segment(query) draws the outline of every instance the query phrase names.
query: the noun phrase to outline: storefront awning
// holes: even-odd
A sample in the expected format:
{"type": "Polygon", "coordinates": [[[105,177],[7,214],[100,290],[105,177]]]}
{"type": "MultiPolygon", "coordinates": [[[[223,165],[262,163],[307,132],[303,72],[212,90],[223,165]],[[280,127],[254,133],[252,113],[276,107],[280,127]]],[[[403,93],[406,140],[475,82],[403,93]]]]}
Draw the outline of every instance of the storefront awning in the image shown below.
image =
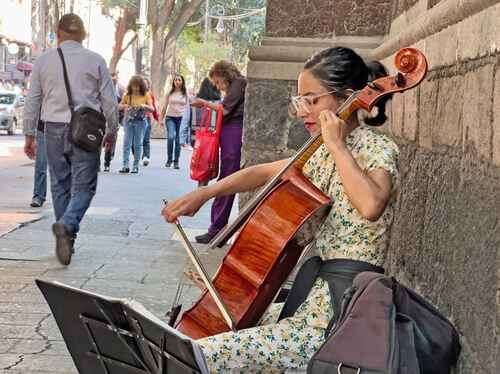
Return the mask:
{"type": "Polygon", "coordinates": [[[33,67],[33,64],[28,62],[18,62],[16,66],[17,70],[24,72],[28,71],[31,72],[33,67]]]}

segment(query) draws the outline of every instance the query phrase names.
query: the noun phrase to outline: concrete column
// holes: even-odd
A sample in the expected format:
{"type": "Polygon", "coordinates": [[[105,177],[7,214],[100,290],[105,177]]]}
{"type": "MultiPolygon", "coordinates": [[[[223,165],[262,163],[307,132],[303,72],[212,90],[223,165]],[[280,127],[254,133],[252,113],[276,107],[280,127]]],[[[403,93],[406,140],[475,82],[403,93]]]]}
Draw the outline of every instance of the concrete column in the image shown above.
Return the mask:
{"type": "MultiPolygon", "coordinates": [[[[353,48],[363,56],[368,56],[372,50],[381,44],[388,24],[390,0],[376,0],[368,2],[362,2],[350,0],[322,0],[314,1],[290,0],[285,2],[278,0],[268,0],[266,18],[266,36],[260,46],[250,51],[247,72],[248,81],[245,105],[243,160],[246,166],[283,158],[291,155],[307,140],[308,134],[299,122],[288,117],[288,97],[296,93],[296,80],[306,59],[310,57],[314,52],[337,45],[341,45],[353,48]]],[[[245,203],[247,197],[243,195],[239,202],[245,203]]]]}

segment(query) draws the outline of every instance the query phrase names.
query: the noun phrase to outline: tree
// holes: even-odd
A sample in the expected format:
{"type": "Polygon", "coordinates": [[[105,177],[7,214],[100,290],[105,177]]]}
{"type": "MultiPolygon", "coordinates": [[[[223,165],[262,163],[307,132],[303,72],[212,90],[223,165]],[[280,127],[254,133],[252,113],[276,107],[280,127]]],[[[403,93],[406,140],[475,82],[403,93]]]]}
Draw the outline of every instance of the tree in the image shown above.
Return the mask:
{"type": "Polygon", "coordinates": [[[163,97],[164,89],[168,74],[171,72],[169,68],[175,53],[175,45],[177,39],[187,23],[205,0],[148,0],[148,21],[152,42],[151,67],[151,72],[152,90],[157,98],[163,97]]]}
{"type": "MultiPolygon", "coordinates": [[[[204,22],[205,8],[201,7],[198,13],[193,17],[195,21],[190,24],[183,31],[178,39],[177,48],[176,65],[183,74],[189,80],[197,87],[208,72],[213,63],[222,59],[229,60],[236,64],[242,72],[246,70],[248,49],[259,44],[264,32],[265,14],[261,12],[236,20],[225,20],[223,33],[214,32],[216,24],[220,22],[215,18],[210,18],[208,39],[205,43],[204,22]]],[[[265,5],[265,0],[210,0],[210,15],[215,16],[223,7],[225,16],[233,16],[248,13],[253,9],[262,9],[265,5]]]]}
{"type": "Polygon", "coordinates": [[[113,19],[115,24],[115,42],[113,48],[113,53],[109,63],[109,68],[110,72],[116,72],[116,68],[120,59],[124,53],[132,44],[137,39],[136,26],[136,21],[138,13],[139,0],[102,0],[101,4],[103,13],[113,19]],[[134,34],[124,46],[125,36],[129,31],[133,31],[134,34]]]}
{"type": "MultiPolygon", "coordinates": [[[[263,12],[236,20],[228,20],[224,21],[224,30],[223,35],[226,40],[231,46],[231,61],[237,65],[242,71],[246,67],[248,51],[251,47],[258,45],[263,36],[265,27],[265,13],[263,12]]],[[[266,6],[266,0],[211,0],[211,7],[219,7],[224,9],[224,15],[229,16],[247,13],[250,9],[260,9],[266,6]]]]}
{"type": "Polygon", "coordinates": [[[191,77],[193,83],[195,88],[199,87],[202,81],[206,76],[213,63],[219,60],[228,59],[231,53],[230,45],[226,44],[218,35],[211,33],[206,43],[203,39],[203,33],[200,27],[186,27],[178,39],[178,52],[176,57],[181,73],[186,77],[191,77]]]}

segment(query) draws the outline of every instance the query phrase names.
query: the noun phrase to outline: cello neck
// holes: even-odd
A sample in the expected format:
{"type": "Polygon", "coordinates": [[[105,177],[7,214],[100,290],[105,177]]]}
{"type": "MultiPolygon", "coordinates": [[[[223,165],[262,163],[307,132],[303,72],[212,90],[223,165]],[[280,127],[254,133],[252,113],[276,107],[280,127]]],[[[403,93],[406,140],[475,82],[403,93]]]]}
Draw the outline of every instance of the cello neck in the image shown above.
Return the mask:
{"type": "MultiPolygon", "coordinates": [[[[323,140],[321,135],[315,135],[299,150],[294,158],[293,165],[297,167],[301,170],[305,164],[318,148],[323,144],[323,140]],[[296,156],[298,158],[295,160],[296,156]]],[[[341,105],[336,112],[336,116],[345,121],[358,109],[358,107],[355,100],[357,96],[357,92],[355,92],[347,98],[345,102],[341,104],[341,105]]]]}
{"type": "MultiPolygon", "coordinates": [[[[263,198],[278,184],[285,173],[292,167],[297,167],[300,171],[305,164],[318,148],[323,144],[323,140],[321,134],[312,135],[308,140],[281,170],[257,192],[257,194],[241,209],[240,213],[236,219],[217,234],[210,244],[210,248],[221,247],[233,235],[246,220],[263,198]]],[[[359,108],[356,102],[357,92],[355,92],[346,99],[346,101],[336,110],[336,115],[343,120],[347,120],[351,114],[359,108]]]]}

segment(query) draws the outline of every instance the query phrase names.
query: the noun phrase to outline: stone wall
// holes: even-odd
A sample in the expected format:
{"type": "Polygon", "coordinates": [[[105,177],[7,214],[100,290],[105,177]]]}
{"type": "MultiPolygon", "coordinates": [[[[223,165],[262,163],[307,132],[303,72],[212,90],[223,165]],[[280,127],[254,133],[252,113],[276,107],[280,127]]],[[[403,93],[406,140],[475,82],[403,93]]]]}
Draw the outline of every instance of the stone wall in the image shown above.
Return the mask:
{"type": "Polygon", "coordinates": [[[367,36],[385,34],[388,27],[388,20],[391,13],[391,0],[354,1],[350,0],[319,0],[299,1],[267,0],[266,35],[270,37],[324,38],[344,35],[367,36]]]}
{"type": "Polygon", "coordinates": [[[500,4],[496,2],[470,2],[466,8],[457,1],[426,2],[420,0],[393,19],[390,33],[392,37],[374,51],[374,57],[383,58],[387,66],[391,64],[393,49],[403,42],[421,49],[429,60],[429,72],[425,80],[418,88],[394,97],[391,107],[391,119],[386,127],[398,140],[401,150],[400,164],[402,180],[399,203],[392,230],[387,267],[391,273],[426,296],[455,323],[461,334],[463,349],[457,373],[499,373],[498,358],[500,263],[498,252],[500,245],[500,40],[500,4]]]}
{"type": "MultiPolygon", "coordinates": [[[[286,115],[286,96],[295,90],[295,76],[303,62],[313,49],[338,44],[354,47],[366,57],[379,59],[391,68],[394,54],[401,47],[414,46],[423,51],[429,62],[429,72],[423,83],[417,88],[395,96],[389,107],[390,120],[382,130],[392,134],[401,148],[400,162],[401,180],[399,201],[392,229],[387,267],[392,274],[427,297],[454,322],[460,332],[463,349],[456,373],[464,374],[481,373],[495,374],[500,372],[499,346],[500,299],[500,152],[500,2],[496,0],[393,0],[388,6],[387,24],[383,27],[373,25],[374,30],[383,30],[383,39],[363,39],[362,27],[342,38],[336,32],[336,24],[342,24],[344,14],[336,12],[335,22],[322,30],[311,29],[303,35],[297,32],[301,27],[289,27],[285,18],[278,22],[277,10],[271,7],[279,1],[269,0],[268,37],[261,49],[251,54],[245,123],[245,138],[244,153],[247,164],[276,159],[293,152],[306,136],[286,115]]],[[[338,2],[325,1],[312,2],[333,8],[338,2]]],[[[287,5],[286,10],[298,9],[291,4],[303,4],[298,0],[291,0],[287,5]]],[[[314,24],[308,16],[299,21],[309,27],[314,24]]],[[[350,1],[354,5],[368,2],[350,1]]]]}

